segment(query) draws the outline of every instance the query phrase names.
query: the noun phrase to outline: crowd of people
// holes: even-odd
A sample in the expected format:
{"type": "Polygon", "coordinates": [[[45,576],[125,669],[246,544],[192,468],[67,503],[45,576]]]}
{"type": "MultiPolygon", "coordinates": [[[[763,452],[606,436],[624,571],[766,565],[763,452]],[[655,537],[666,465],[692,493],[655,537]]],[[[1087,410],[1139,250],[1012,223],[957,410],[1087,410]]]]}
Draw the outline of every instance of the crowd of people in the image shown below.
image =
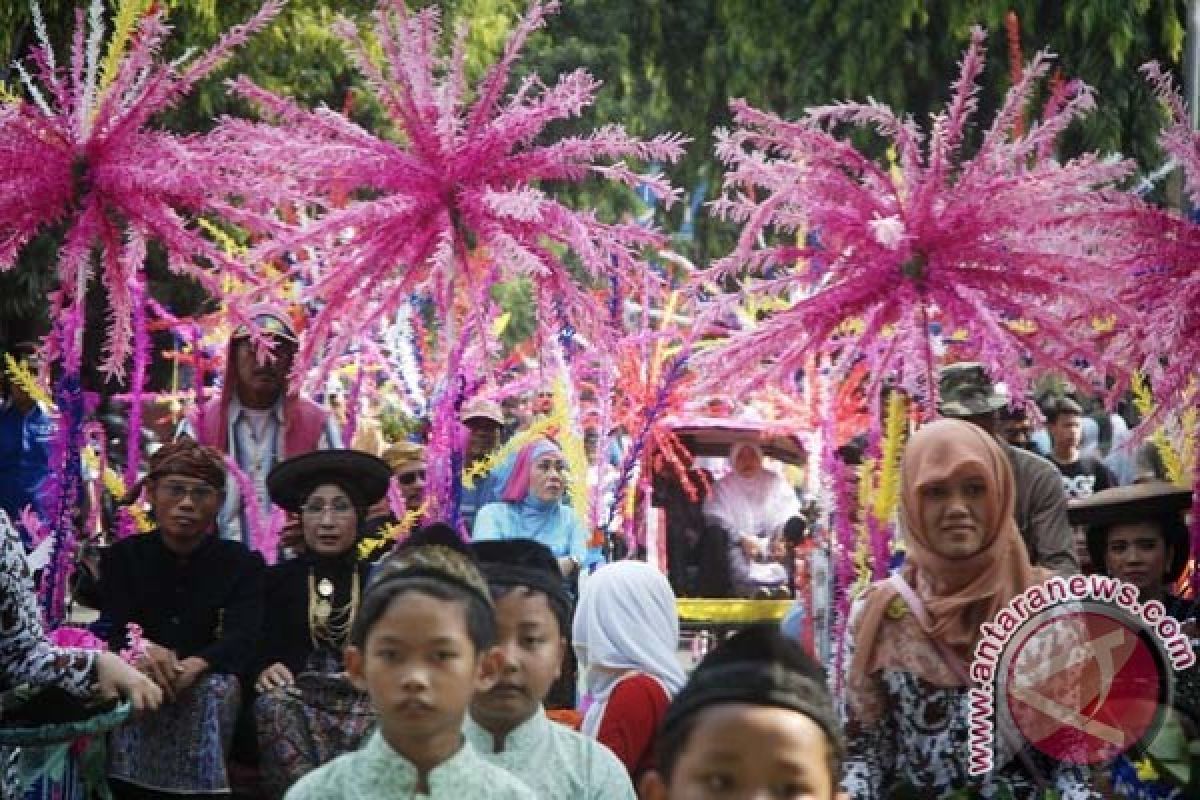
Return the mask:
{"type": "MultiPolygon", "coordinates": [[[[593,536],[567,501],[578,488],[562,444],[549,434],[534,436],[463,491],[463,529],[420,523],[396,538],[397,506],[420,517],[426,502],[426,449],[420,440],[344,448],[334,413],[287,387],[297,335],[286,313],[260,308],[257,332],[234,330],[222,392],[187,416],[175,439],[157,448],[123,501],[146,504],[154,528],[105,547],[92,597],[108,652],[75,651],[48,645],[39,625],[23,544],[6,523],[3,583],[4,682],[126,696],[138,712],[107,736],[106,782],[116,798],[240,795],[277,798],[413,796],[591,798],[796,797],[943,797],[966,787],[982,797],[1187,797],[1200,780],[1131,769],[1136,753],[1089,765],[1056,758],[1013,736],[997,737],[994,769],[982,777],[968,773],[970,664],[984,624],[1021,593],[1052,576],[1091,571],[1119,578],[1193,628],[1197,608],[1176,589],[1191,556],[1186,520],[1192,495],[1161,481],[1161,465],[1122,445],[1123,422],[1108,421],[1107,451],[1085,433],[1091,417],[1068,395],[1046,399],[1041,431],[972,363],[942,369],[940,420],[917,427],[904,446],[897,517],[899,568],[854,597],[835,661],[822,665],[778,626],[750,627],[715,648],[689,674],[681,655],[678,569],[628,557],[592,564],[593,536]],[[136,645],[132,667],[114,654],[136,645]],[[272,519],[283,518],[282,537],[271,539],[272,519]]],[[[728,597],[787,600],[794,593],[795,542],[812,537],[797,490],[752,440],[731,446],[724,475],[704,474],[688,520],[698,530],[679,547],[714,552],[728,573],[728,597]]],[[[467,469],[493,454],[511,431],[501,405],[478,397],[461,410],[467,469]]],[[[1183,675],[1167,715],[1190,742],[1200,720],[1195,679],[1183,675]]],[[[28,416],[35,403],[10,388],[7,414],[28,416]]]]}

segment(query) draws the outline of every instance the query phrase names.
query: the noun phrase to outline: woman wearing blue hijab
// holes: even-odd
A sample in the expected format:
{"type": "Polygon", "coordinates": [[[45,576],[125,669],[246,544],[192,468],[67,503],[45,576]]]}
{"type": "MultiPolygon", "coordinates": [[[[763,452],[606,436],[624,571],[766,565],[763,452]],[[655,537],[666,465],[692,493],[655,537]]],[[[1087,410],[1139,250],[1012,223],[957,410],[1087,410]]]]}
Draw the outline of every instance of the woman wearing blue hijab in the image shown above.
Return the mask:
{"type": "Polygon", "coordinates": [[[552,550],[565,577],[569,578],[577,572],[586,554],[588,537],[586,529],[572,508],[562,502],[569,478],[567,463],[559,446],[551,439],[538,439],[526,445],[520,452],[500,491],[501,501],[487,504],[478,512],[473,531],[473,541],[512,539],[533,539],[552,550]]]}

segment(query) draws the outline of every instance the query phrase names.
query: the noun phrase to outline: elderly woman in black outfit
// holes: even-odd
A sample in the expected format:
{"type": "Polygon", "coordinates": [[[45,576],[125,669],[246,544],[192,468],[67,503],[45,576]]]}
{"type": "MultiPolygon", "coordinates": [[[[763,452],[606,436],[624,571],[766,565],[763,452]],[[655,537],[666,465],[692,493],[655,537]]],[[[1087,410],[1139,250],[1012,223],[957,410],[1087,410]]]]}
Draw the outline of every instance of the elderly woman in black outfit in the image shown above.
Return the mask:
{"type": "Polygon", "coordinates": [[[366,582],[368,565],[356,557],[360,528],[368,509],[385,495],[391,473],[386,461],[355,450],[324,450],[310,453],[279,463],[267,478],[272,502],[299,515],[304,541],[304,554],[269,568],[266,583],[266,614],[259,656],[261,668],[254,686],[259,693],[254,710],[259,739],[260,766],[267,789],[277,797],[305,773],[345,751],[355,749],[373,722],[368,699],[342,678],[342,650],[366,582]]]}

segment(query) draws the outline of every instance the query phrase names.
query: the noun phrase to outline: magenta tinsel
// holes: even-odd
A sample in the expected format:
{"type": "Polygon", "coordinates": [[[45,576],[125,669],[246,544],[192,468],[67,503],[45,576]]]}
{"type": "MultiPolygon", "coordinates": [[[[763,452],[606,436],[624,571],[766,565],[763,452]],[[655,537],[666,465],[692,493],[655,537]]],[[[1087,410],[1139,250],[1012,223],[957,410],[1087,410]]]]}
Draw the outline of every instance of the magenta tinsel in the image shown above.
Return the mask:
{"type": "Polygon", "coordinates": [[[858,501],[851,475],[853,468],[845,464],[838,456],[833,412],[830,408],[826,414],[822,439],[822,469],[827,478],[828,495],[831,504],[829,509],[832,577],[833,614],[831,635],[833,644],[834,662],[833,672],[835,693],[841,689],[843,670],[841,663],[842,651],[841,646],[849,616],[851,601],[850,591],[856,578],[854,559],[856,541],[853,521],[858,501]]]}
{"type": "Polygon", "coordinates": [[[39,591],[44,622],[47,629],[57,628],[65,620],[65,597],[71,574],[74,570],[75,552],[78,536],[78,524],[75,517],[81,495],[81,454],[86,443],[83,436],[83,421],[90,411],[89,404],[80,388],[77,376],[67,374],[57,381],[55,391],[55,404],[59,411],[56,430],[51,445],[48,462],[52,467],[45,497],[49,498],[46,517],[53,541],[48,562],[39,591]]]}
{"type": "MultiPolygon", "coordinates": [[[[670,409],[670,398],[677,383],[686,375],[698,326],[690,331],[679,351],[660,374],[660,381],[653,396],[653,401],[640,409],[640,425],[633,435],[619,470],[618,477],[613,489],[613,503],[609,508],[601,529],[609,531],[616,515],[626,504],[625,491],[635,491],[637,486],[630,486],[636,467],[641,463],[647,441],[655,425],[670,409]]],[[[627,529],[633,520],[625,520],[627,529]]],[[[643,473],[649,471],[643,466],[643,473]]]]}
{"type": "Polygon", "coordinates": [[[260,553],[269,564],[274,564],[276,557],[276,549],[269,540],[270,520],[265,518],[257,498],[257,493],[253,481],[247,473],[241,469],[234,458],[226,455],[225,462],[228,475],[235,481],[241,499],[247,530],[243,530],[243,540],[249,548],[260,553]]]}
{"type": "MultiPolygon", "coordinates": [[[[1144,313],[1140,324],[1127,336],[1125,352],[1147,374],[1153,386],[1157,412],[1144,429],[1159,425],[1165,413],[1188,408],[1200,408],[1200,392],[1194,384],[1200,371],[1200,223],[1174,210],[1148,210],[1141,220],[1140,235],[1156,245],[1137,270],[1128,271],[1122,299],[1144,313]]],[[[1192,128],[1188,112],[1168,73],[1163,73],[1156,64],[1147,64],[1142,69],[1171,115],[1170,124],[1159,136],[1160,147],[1183,168],[1186,192],[1193,204],[1200,202],[1200,135],[1192,128]]]]}
{"type": "Polygon", "coordinates": [[[0,108],[0,270],[11,268],[18,254],[35,235],[57,225],[64,228],[57,265],[60,289],[52,304],[55,319],[68,315],[58,354],[69,374],[77,369],[80,356],[71,327],[80,322],[86,288],[93,271],[93,251],[100,251],[95,275],[106,290],[110,313],[102,370],[119,377],[130,354],[133,290],[145,286],[144,259],[146,244],[152,238],[163,247],[170,270],[194,278],[215,296],[222,297],[222,279],[227,275],[254,286],[256,276],[199,234],[189,219],[203,212],[259,229],[270,227],[270,198],[262,199],[254,187],[270,186],[269,179],[249,183],[225,168],[233,154],[206,146],[204,136],[180,136],[150,127],[152,118],[173,107],[231,52],[279,11],[283,0],[268,0],[254,18],[224,35],[209,52],[184,65],[159,58],[169,32],[161,8],[140,18],[109,84],[99,84],[95,63],[102,33],[102,2],[93,0],[90,27],[78,11],[69,68],[57,68],[51,43],[41,40],[29,56],[33,76],[19,70],[28,101],[0,108]]]}
{"type": "Polygon", "coordinates": [[[705,356],[709,379],[735,389],[772,377],[788,384],[807,359],[819,354],[833,358],[841,375],[863,357],[877,382],[890,375],[929,411],[937,400],[928,323],[938,320],[946,331],[963,329],[994,381],[1023,387],[1031,377],[1024,365],[1065,371],[1083,388],[1101,383],[1105,370],[1121,371],[1102,350],[1091,320],[1110,316],[1125,322],[1130,313],[1116,300],[1114,275],[1138,260],[1144,239],[1128,235],[1141,210],[1137,199],[1115,188],[1132,171],[1132,162],[1087,154],[1062,162],[1035,156],[1051,148],[1065,128],[1094,105],[1090,89],[1076,81],[1066,85],[1040,121],[1022,131],[1017,121],[1049,66],[1049,56],[1039,53],[1009,92],[973,158],[965,155],[963,142],[977,105],[977,80],[984,66],[983,31],[975,28],[947,109],[934,116],[927,132],[875,101],[815,107],[795,123],[735,100],[732,105],[738,129],[718,134],[717,154],[728,165],[723,196],[713,203],[714,213],[743,225],[736,248],[705,277],[719,280],[747,270],[744,293],[793,298],[790,306],[705,356]],[[897,162],[893,170],[872,161],[836,132],[838,126],[873,127],[894,146],[897,162]],[[813,231],[818,244],[793,244],[800,230],[813,231]],[[816,283],[806,262],[819,258],[825,271],[816,283]],[[1091,370],[1075,365],[1082,358],[1091,370]]]}
{"type": "MultiPolygon", "coordinates": [[[[618,372],[614,364],[602,369],[596,388],[596,431],[597,435],[596,450],[593,460],[593,467],[596,478],[591,490],[592,494],[589,506],[590,516],[590,529],[595,530],[600,527],[600,515],[606,488],[605,469],[607,465],[608,451],[612,436],[612,395],[618,372]]],[[[613,502],[617,501],[614,495],[613,502]]]]}
{"type": "MultiPolygon", "coordinates": [[[[133,486],[138,479],[141,455],[143,396],[150,346],[145,317],[144,288],[136,285],[131,291],[132,307],[132,322],[134,342],[129,414],[128,418],[124,483],[128,487],[133,486]]],[[[119,535],[123,537],[133,532],[135,525],[129,514],[121,516],[119,535]]]]}
{"type": "Polygon", "coordinates": [[[462,352],[467,336],[462,336],[450,352],[440,389],[432,402],[429,438],[426,452],[427,476],[426,498],[428,503],[425,519],[445,523],[458,530],[460,519],[459,511],[462,487],[461,469],[465,444],[465,429],[459,418],[465,390],[465,379],[461,371],[462,352]]]}

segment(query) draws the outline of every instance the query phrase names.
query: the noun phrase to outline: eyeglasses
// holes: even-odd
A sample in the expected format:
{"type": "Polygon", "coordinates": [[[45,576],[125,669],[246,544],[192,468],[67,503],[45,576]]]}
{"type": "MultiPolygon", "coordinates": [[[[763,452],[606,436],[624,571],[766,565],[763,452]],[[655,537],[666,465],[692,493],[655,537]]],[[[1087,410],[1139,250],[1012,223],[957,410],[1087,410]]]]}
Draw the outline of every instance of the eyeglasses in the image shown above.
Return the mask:
{"type": "Polygon", "coordinates": [[[213,487],[203,484],[191,486],[177,483],[162,483],[157,487],[160,492],[173,502],[182,502],[184,498],[190,496],[195,503],[200,504],[206,503],[215,498],[218,493],[213,487]]]}
{"type": "Polygon", "coordinates": [[[424,482],[426,478],[426,470],[418,470],[396,475],[397,482],[402,485],[411,485],[419,480],[424,482]]]}
{"type": "Polygon", "coordinates": [[[336,517],[342,517],[355,513],[355,507],[348,502],[341,500],[335,500],[328,504],[322,503],[309,503],[301,508],[301,514],[312,517],[322,517],[327,511],[332,513],[336,517]]]}

